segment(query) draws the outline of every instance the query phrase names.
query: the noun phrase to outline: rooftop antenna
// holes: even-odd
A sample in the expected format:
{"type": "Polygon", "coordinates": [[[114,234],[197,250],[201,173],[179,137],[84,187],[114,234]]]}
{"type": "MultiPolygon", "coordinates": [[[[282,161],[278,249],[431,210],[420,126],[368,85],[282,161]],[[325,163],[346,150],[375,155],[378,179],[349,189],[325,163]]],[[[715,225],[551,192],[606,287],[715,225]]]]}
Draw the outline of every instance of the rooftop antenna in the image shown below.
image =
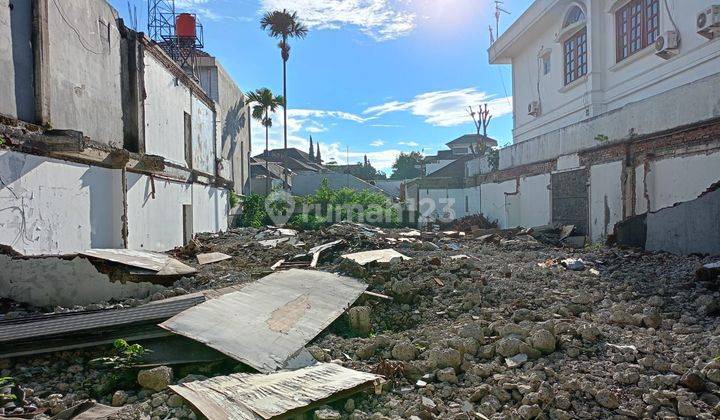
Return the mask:
{"type": "Polygon", "coordinates": [[[510,12],[506,10],[501,7],[505,1],[501,0],[494,0],[495,6],[495,17],[496,21],[495,36],[496,39],[499,38],[499,22],[501,14],[502,13],[509,14],[507,15],[511,14],[510,12]]]}

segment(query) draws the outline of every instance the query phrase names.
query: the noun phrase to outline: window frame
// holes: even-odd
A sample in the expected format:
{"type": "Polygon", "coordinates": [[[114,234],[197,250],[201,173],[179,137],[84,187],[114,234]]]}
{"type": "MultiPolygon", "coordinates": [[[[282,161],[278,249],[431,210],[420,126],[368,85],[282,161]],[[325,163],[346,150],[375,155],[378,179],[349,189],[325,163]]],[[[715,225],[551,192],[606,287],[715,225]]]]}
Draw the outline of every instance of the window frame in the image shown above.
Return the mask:
{"type": "Polygon", "coordinates": [[[660,18],[661,14],[660,5],[660,0],[630,0],[614,11],[615,29],[616,55],[616,63],[620,63],[648,47],[654,44],[654,43],[660,35],[660,18]]]}
{"type": "Polygon", "coordinates": [[[584,26],[572,35],[566,38],[563,42],[563,81],[565,87],[587,75],[588,71],[588,43],[587,26],[584,26]]]}

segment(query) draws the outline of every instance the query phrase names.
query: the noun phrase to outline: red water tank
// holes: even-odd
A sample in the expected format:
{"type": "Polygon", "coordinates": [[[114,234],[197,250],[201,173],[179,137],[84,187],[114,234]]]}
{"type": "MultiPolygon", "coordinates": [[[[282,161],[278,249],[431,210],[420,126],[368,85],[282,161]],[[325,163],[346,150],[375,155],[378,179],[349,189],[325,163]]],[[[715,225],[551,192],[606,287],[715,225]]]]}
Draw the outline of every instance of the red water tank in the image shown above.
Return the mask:
{"type": "Polygon", "coordinates": [[[196,19],[194,15],[187,13],[180,13],[176,18],[176,36],[180,37],[195,38],[196,36],[196,19]]]}

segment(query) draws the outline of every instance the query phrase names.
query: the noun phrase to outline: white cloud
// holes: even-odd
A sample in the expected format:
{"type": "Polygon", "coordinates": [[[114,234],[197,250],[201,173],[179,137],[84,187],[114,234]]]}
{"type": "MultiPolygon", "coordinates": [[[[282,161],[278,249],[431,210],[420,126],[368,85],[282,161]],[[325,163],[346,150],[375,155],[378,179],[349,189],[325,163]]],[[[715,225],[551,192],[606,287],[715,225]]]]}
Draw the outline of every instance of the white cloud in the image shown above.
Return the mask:
{"type": "Polygon", "coordinates": [[[297,12],[302,21],[311,29],[338,29],[346,25],[355,26],[362,32],[377,41],[385,41],[399,38],[408,34],[414,29],[416,15],[399,7],[400,1],[396,0],[261,0],[262,10],[270,10],[287,9],[297,12]]]}
{"type": "Polygon", "coordinates": [[[349,161],[350,165],[358,162],[362,162],[366,155],[375,169],[385,171],[389,176],[392,165],[397,157],[401,152],[400,150],[392,149],[380,151],[366,152],[351,151],[347,153],[345,147],[338,143],[331,143],[329,144],[321,143],[321,153],[324,161],[334,160],[339,164],[345,164],[349,161]]]}
{"type": "Polygon", "coordinates": [[[502,98],[479,91],[475,87],[455,90],[435,91],[417,95],[412,100],[404,102],[400,101],[392,101],[367,108],[363,113],[369,115],[377,117],[391,112],[409,112],[414,115],[424,117],[426,123],[436,126],[448,127],[465,124],[471,121],[468,111],[468,107],[487,103],[492,115],[496,118],[512,113],[512,98],[502,98]]]}
{"type": "Polygon", "coordinates": [[[370,146],[375,147],[380,147],[384,145],[385,143],[384,141],[377,139],[379,140],[375,140],[370,143],[370,146]]]}
{"type": "Polygon", "coordinates": [[[403,141],[401,141],[397,144],[412,147],[416,147],[420,146],[420,144],[416,142],[412,141],[407,142],[403,141]]]}

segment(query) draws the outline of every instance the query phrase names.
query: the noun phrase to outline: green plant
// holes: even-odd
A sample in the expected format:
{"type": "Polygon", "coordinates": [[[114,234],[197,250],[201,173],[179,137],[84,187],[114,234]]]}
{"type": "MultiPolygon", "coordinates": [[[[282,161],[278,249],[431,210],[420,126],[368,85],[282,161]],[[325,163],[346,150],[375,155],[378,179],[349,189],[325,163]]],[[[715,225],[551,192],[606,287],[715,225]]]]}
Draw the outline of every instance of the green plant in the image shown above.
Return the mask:
{"type": "Polygon", "coordinates": [[[607,135],[601,134],[597,134],[594,139],[598,142],[600,143],[604,143],[608,141],[609,141],[609,137],[607,135]]]}
{"type": "Polygon", "coordinates": [[[492,148],[488,150],[486,159],[493,171],[497,171],[499,169],[500,151],[501,150],[494,148],[492,148]]]}
{"type": "Polygon", "coordinates": [[[265,208],[265,198],[257,194],[253,194],[248,196],[242,197],[242,212],[240,218],[240,226],[245,227],[253,227],[258,228],[264,225],[268,217],[265,208]]]}
{"type": "Polygon", "coordinates": [[[2,147],[5,143],[5,139],[1,137],[0,138],[0,147],[2,147]]]}
{"type": "Polygon", "coordinates": [[[240,196],[236,193],[234,191],[230,191],[229,198],[229,203],[231,208],[233,208],[237,207],[240,202],[240,196]]]}
{"type": "Polygon", "coordinates": [[[145,354],[151,352],[138,344],[134,344],[130,345],[126,340],[118,339],[113,342],[113,355],[94,359],[90,363],[99,367],[117,370],[125,369],[130,367],[137,363],[145,354]]]}
{"type": "Polygon", "coordinates": [[[311,231],[318,230],[327,225],[327,221],[325,218],[312,214],[297,214],[290,219],[287,224],[290,227],[295,229],[307,231],[311,231]]]}
{"type": "MultiPolygon", "coordinates": [[[[1,388],[10,386],[11,387],[15,385],[15,380],[11,377],[7,376],[5,377],[0,377],[0,390],[1,388]]],[[[10,399],[11,400],[16,398],[16,396],[12,394],[8,394],[0,393],[0,400],[6,400],[10,399]]]]}

